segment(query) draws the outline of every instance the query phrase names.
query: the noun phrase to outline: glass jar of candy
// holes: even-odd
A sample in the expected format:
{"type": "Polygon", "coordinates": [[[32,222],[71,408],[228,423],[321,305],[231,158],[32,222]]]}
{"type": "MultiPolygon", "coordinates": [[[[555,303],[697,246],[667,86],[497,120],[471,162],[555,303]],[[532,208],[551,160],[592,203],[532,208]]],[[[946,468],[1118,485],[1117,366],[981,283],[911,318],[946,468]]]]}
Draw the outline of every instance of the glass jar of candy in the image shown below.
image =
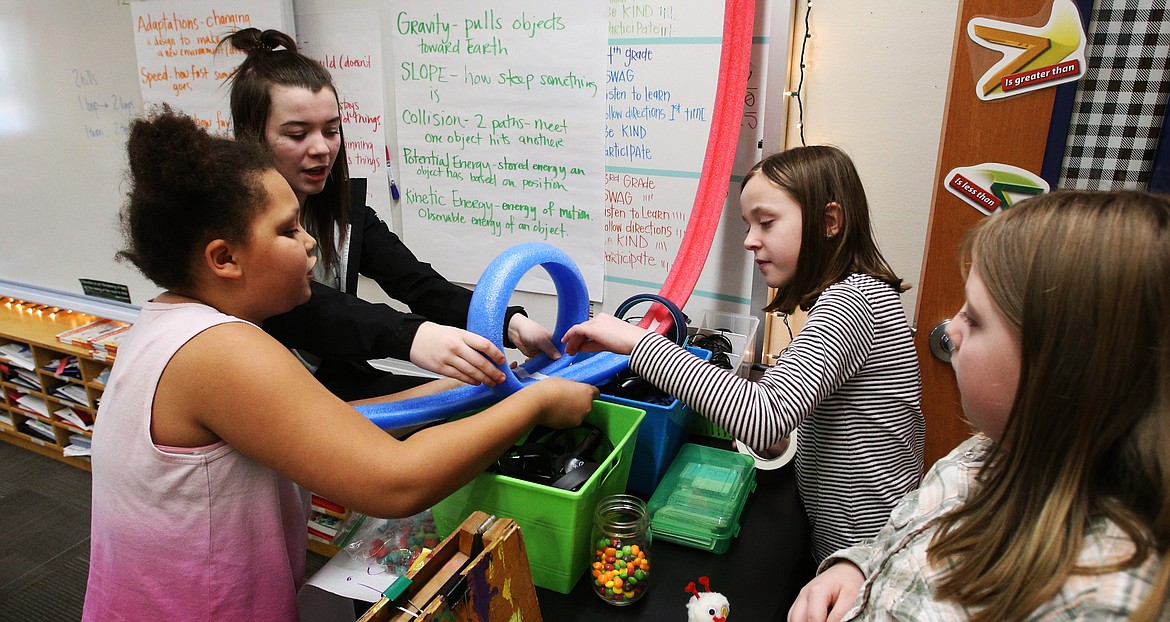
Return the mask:
{"type": "Polygon", "coordinates": [[[645,502],[636,496],[625,494],[606,496],[600,500],[594,514],[593,536],[591,540],[594,550],[590,570],[594,593],[607,602],[614,605],[629,605],[640,599],[649,585],[651,570],[651,551],[652,533],[649,513],[645,502]]]}

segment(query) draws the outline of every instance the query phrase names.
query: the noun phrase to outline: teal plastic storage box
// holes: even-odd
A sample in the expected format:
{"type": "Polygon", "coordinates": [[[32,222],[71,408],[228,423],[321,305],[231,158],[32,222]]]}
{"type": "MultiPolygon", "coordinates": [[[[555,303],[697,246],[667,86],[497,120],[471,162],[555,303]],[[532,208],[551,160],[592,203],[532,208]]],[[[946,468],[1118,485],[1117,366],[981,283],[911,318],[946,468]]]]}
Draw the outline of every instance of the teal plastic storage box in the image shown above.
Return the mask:
{"type": "Polygon", "coordinates": [[[513,518],[521,528],[535,585],[562,593],[568,593],[588,567],[591,553],[590,540],[594,509],[602,497],[623,492],[626,487],[638,427],[645,416],[644,410],[595,400],[593,408],[584,420],[605,431],[614,449],[578,491],[567,491],[488,472],[483,473],[432,508],[432,512],[438,532],[443,536],[450,534],[473,510],[480,510],[498,517],[513,518]]]}
{"type": "MultiPolygon", "coordinates": [[[[687,435],[687,425],[693,419],[701,417],[678,399],[674,399],[666,405],[630,399],[602,393],[601,400],[645,410],[646,416],[639,427],[627,487],[629,491],[649,496],[654,492],[687,435]]],[[[712,354],[709,350],[687,346],[688,351],[704,360],[708,360],[712,354]]]]}
{"type": "Polygon", "coordinates": [[[723,553],[729,548],[731,540],[739,533],[741,515],[748,496],[756,487],[754,460],[747,455],[707,446],[687,443],[683,445],[648,504],[654,537],[717,553],[723,553]]]}

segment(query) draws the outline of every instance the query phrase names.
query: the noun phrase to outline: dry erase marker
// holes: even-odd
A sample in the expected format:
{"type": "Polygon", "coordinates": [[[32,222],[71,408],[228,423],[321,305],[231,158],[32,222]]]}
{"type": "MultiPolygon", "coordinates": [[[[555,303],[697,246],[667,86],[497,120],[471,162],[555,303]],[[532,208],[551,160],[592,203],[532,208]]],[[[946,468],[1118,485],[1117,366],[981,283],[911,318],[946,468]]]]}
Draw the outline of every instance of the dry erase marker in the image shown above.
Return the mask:
{"type": "Polygon", "coordinates": [[[400,194],[392,173],[390,166],[390,152],[388,146],[385,148],[386,154],[386,161],[387,171],[390,187],[392,197],[395,201],[399,200],[400,194]]]}

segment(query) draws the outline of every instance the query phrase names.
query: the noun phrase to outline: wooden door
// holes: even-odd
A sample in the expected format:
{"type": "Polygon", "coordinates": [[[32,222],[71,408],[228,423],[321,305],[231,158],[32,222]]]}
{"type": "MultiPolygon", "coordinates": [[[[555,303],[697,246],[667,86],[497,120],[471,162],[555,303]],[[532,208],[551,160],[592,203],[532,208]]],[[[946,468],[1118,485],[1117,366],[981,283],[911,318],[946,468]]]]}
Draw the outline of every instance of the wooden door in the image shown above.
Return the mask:
{"type": "Polygon", "coordinates": [[[937,169],[916,310],[916,346],[921,368],[924,392],[922,405],[927,427],[926,458],[927,467],[970,435],[973,429],[962,417],[958,390],[950,366],[932,355],[928,340],[932,328],[959,310],[965,297],[957,252],[965,232],[986,216],[950,193],[943,185],[947,174],[955,168],[991,162],[1012,165],[1040,174],[1056,89],[1048,88],[1004,99],[983,102],[976,94],[976,83],[984,70],[999,59],[1000,54],[973,44],[967,36],[967,23],[974,17],[989,17],[1037,27],[1046,23],[1053,0],[963,0],[960,5],[937,169]]]}

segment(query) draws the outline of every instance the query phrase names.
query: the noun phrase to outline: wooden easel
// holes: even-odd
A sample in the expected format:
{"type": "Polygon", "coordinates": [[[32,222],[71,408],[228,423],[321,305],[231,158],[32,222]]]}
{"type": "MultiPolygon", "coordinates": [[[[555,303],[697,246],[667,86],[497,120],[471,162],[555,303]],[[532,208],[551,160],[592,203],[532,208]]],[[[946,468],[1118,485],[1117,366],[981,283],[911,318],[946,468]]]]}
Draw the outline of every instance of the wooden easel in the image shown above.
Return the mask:
{"type": "Polygon", "coordinates": [[[513,619],[542,621],[526,552],[518,525],[512,519],[496,519],[480,511],[474,511],[455,531],[436,547],[424,564],[390,587],[358,622],[506,622],[513,619]]]}

